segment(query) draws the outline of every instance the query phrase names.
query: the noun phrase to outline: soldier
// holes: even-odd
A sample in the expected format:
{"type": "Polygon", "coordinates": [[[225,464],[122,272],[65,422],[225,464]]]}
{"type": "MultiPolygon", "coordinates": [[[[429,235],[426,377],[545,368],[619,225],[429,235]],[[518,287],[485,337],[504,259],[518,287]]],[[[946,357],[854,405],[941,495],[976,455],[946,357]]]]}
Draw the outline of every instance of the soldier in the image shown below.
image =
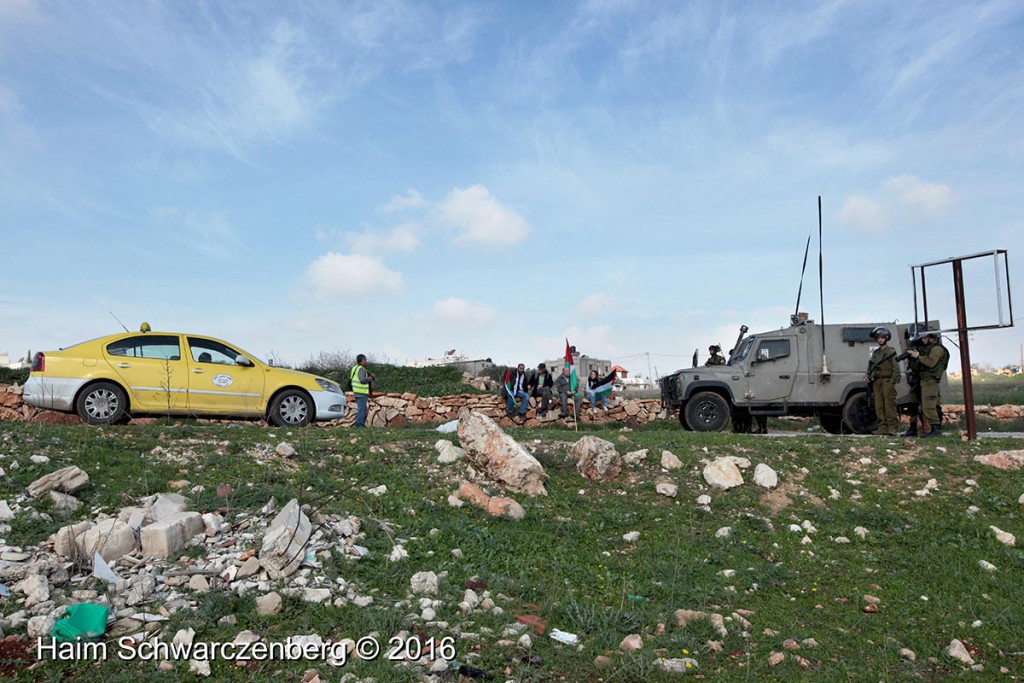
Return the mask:
{"type": "Polygon", "coordinates": [[[937,332],[927,331],[920,336],[925,346],[920,350],[912,348],[907,352],[916,362],[919,380],[923,431],[922,438],[940,436],[941,432],[938,409],[939,399],[939,384],[948,364],[950,354],[940,342],[940,336],[937,332]]]}
{"type": "Polygon", "coordinates": [[[725,365],[727,360],[721,355],[721,348],[717,345],[711,345],[709,348],[709,357],[704,366],[710,366],[725,365]]]}
{"type": "Polygon", "coordinates": [[[872,330],[871,335],[877,342],[878,348],[872,353],[865,378],[871,387],[877,421],[876,435],[896,435],[899,430],[899,420],[896,405],[896,385],[899,380],[899,365],[896,360],[897,352],[887,344],[892,339],[892,334],[887,328],[880,326],[872,330]]]}

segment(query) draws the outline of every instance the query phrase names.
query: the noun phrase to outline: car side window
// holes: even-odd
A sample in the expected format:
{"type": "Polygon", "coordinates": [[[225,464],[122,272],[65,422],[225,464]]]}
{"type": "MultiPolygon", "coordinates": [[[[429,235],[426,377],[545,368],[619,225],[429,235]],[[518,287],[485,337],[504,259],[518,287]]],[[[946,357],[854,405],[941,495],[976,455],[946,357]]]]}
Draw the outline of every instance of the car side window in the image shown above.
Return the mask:
{"type": "Polygon", "coordinates": [[[180,345],[178,336],[166,335],[153,335],[147,334],[130,337],[113,342],[107,345],[106,350],[109,355],[124,357],[145,358],[175,361],[180,360],[180,345]]]}
{"type": "Polygon", "coordinates": [[[790,339],[763,339],[758,347],[755,360],[759,362],[771,360],[784,357],[790,355],[790,339]]]}
{"type": "Polygon", "coordinates": [[[236,366],[236,357],[241,355],[238,351],[222,343],[207,339],[188,337],[188,341],[193,361],[199,363],[207,363],[236,366]]]}

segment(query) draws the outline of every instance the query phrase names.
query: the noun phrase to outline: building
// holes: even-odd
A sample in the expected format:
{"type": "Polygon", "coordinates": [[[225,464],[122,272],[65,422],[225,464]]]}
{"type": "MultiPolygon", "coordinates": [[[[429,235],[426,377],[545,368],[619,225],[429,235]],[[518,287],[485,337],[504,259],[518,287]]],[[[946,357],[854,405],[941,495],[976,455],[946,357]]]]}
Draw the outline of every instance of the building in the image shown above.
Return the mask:
{"type": "Polygon", "coordinates": [[[407,361],[407,365],[414,367],[454,366],[462,372],[467,373],[475,377],[481,376],[490,368],[496,367],[490,358],[472,360],[464,353],[456,353],[455,348],[446,352],[441,359],[429,358],[422,360],[407,361]]]}

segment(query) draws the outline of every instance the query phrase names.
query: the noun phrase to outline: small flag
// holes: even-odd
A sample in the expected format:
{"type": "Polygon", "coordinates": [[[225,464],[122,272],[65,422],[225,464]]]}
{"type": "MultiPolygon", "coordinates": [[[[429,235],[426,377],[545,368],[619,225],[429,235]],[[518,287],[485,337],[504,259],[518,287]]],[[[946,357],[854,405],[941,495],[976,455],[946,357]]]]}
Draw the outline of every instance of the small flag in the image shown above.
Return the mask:
{"type": "Polygon", "coordinates": [[[570,368],[570,390],[574,393],[578,386],[578,379],[576,373],[570,346],[566,338],[565,361],[565,367],[570,368]]]}
{"type": "Polygon", "coordinates": [[[504,384],[506,392],[518,409],[519,404],[512,387],[512,378],[510,368],[506,368],[504,376],[504,384]]]}
{"type": "Polygon", "coordinates": [[[598,385],[593,389],[588,388],[588,391],[596,395],[603,395],[610,394],[613,390],[616,377],[616,372],[613,370],[609,375],[602,379],[598,385]]]}

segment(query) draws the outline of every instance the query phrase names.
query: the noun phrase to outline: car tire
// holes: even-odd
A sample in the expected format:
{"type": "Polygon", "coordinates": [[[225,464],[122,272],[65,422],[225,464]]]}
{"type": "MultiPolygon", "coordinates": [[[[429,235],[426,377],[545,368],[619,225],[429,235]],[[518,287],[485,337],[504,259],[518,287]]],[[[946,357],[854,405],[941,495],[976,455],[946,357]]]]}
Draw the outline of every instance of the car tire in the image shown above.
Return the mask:
{"type": "Polygon", "coordinates": [[[725,427],[729,420],[731,412],[729,402],[719,394],[708,391],[703,391],[691,397],[687,402],[685,408],[685,415],[687,423],[693,430],[699,432],[722,431],[725,427]]]}
{"type": "Polygon", "coordinates": [[[844,404],[842,415],[844,426],[848,433],[865,434],[871,434],[877,427],[877,419],[866,392],[859,392],[850,396],[844,404]]]}
{"type": "Polygon", "coordinates": [[[313,420],[315,407],[313,401],[307,393],[298,389],[288,389],[275,396],[270,405],[268,412],[268,421],[273,425],[279,427],[300,427],[308,425],[313,420]]]}
{"type": "Polygon", "coordinates": [[[819,414],[819,420],[822,427],[827,433],[834,434],[839,434],[848,433],[845,428],[842,414],[826,413],[819,414]]]}
{"type": "Polygon", "coordinates": [[[684,431],[693,431],[692,427],[688,423],[686,419],[686,414],[685,405],[680,407],[679,414],[679,421],[684,431]]]}
{"type": "Polygon", "coordinates": [[[116,384],[108,382],[97,382],[88,386],[81,391],[76,400],[76,411],[80,418],[88,424],[97,425],[105,425],[116,424],[128,416],[128,403],[127,396],[123,389],[116,384]]]}

